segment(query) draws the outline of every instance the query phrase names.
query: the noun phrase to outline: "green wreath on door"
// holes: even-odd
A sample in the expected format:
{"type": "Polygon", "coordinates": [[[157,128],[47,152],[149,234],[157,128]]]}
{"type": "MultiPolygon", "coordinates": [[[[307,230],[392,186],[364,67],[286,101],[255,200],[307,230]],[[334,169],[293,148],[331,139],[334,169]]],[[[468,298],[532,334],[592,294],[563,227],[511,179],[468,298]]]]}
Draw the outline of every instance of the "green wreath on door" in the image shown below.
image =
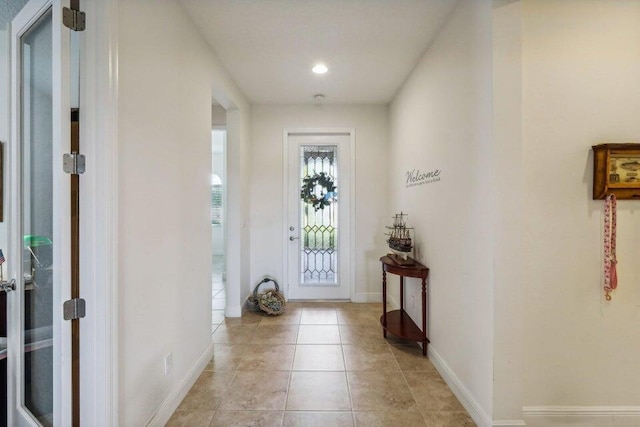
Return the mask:
{"type": "Polygon", "coordinates": [[[331,202],[337,200],[336,186],[332,177],[324,172],[320,172],[311,176],[307,176],[302,180],[301,197],[304,202],[313,206],[316,211],[323,209],[331,204],[331,202]],[[321,186],[320,197],[316,196],[316,187],[321,186]]]}

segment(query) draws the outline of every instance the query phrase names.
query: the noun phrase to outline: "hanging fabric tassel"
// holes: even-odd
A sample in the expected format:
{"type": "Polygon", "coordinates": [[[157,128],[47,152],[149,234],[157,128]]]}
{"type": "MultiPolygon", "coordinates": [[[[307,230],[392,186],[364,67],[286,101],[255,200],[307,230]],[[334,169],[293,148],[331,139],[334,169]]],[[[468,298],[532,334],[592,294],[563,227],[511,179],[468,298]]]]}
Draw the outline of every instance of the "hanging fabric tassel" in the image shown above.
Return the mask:
{"type": "Polygon", "coordinates": [[[607,301],[611,300],[611,292],[617,288],[617,273],[616,244],[617,210],[617,201],[614,194],[610,194],[605,198],[604,239],[604,285],[605,297],[607,301]]]}

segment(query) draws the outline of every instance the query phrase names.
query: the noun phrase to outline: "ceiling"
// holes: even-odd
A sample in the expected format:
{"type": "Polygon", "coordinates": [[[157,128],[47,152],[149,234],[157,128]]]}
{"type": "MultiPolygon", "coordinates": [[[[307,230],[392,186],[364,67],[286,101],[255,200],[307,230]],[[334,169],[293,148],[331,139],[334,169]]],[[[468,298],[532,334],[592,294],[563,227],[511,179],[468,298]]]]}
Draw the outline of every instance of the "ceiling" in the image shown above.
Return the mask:
{"type": "Polygon", "coordinates": [[[287,104],[314,103],[314,94],[321,93],[325,95],[323,103],[340,104],[383,104],[390,101],[413,68],[457,0],[180,0],[190,17],[245,95],[255,104],[287,104]],[[330,68],[326,75],[314,75],[310,68],[317,62],[323,62],[330,68]]]}

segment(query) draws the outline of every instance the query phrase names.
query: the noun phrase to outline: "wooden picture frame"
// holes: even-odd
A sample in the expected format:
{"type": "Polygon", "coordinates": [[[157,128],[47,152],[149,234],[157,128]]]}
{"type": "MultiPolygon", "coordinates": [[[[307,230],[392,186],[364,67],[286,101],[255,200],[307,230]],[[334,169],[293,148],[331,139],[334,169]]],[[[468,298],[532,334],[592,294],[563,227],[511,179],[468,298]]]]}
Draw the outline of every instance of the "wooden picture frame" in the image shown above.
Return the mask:
{"type": "Polygon", "coordinates": [[[640,143],[625,143],[623,144],[602,144],[593,146],[594,156],[593,191],[593,200],[605,199],[609,194],[614,194],[617,199],[636,199],[640,200],[640,143]]]}

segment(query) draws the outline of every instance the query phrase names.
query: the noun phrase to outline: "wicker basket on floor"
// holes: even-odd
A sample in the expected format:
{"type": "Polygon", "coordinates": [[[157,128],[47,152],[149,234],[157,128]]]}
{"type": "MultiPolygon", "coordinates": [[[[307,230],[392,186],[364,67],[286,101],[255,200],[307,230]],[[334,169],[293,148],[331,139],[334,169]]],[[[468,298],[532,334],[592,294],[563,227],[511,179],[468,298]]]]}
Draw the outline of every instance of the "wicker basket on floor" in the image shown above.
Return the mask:
{"type": "Polygon", "coordinates": [[[276,280],[269,276],[264,276],[255,287],[252,295],[249,299],[256,307],[258,309],[270,315],[279,315],[284,313],[286,306],[286,301],[283,295],[279,290],[279,286],[276,280]],[[276,288],[271,288],[259,293],[258,291],[262,283],[273,282],[276,288]]]}

